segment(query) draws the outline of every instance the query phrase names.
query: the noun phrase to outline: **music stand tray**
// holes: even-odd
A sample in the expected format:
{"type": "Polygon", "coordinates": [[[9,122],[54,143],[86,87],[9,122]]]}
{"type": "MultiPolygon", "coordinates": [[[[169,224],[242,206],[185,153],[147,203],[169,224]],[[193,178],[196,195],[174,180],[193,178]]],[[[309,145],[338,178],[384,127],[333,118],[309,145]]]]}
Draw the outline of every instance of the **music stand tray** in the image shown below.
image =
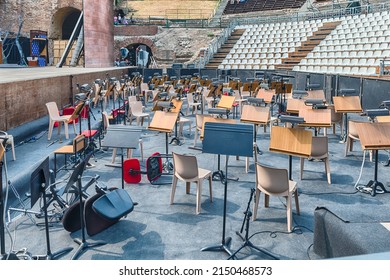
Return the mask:
{"type": "Polygon", "coordinates": [[[216,107],[218,108],[222,108],[230,110],[232,107],[235,100],[235,96],[232,96],[222,95],[220,100],[216,107]]]}
{"type": "MultiPolygon", "coordinates": [[[[206,153],[222,155],[226,155],[226,163],[225,170],[227,179],[227,171],[228,168],[227,159],[229,155],[252,157],[253,153],[252,147],[253,145],[253,128],[251,125],[241,124],[217,123],[208,122],[204,124],[203,153],[206,153]],[[236,139],[240,139],[240,145],[230,145],[230,143],[234,143],[236,139]]],[[[232,252],[230,250],[231,237],[226,238],[225,234],[226,228],[227,191],[227,180],[224,180],[224,197],[223,220],[222,240],[220,244],[210,246],[200,249],[203,251],[223,251],[231,256],[232,252]]]]}
{"type": "Polygon", "coordinates": [[[302,129],[291,128],[275,126],[271,132],[269,150],[273,152],[281,153],[289,155],[289,179],[292,180],[292,156],[295,156],[308,158],[311,154],[312,136],[312,132],[302,129]]]}
{"type": "Polygon", "coordinates": [[[107,130],[102,147],[115,148],[121,148],[122,151],[121,156],[122,183],[122,189],[124,188],[123,163],[124,160],[123,155],[123,149],[136,149],[139,143],[139,140],[141,136],[142,129],[121,125],[111,125],[107,130]]]}

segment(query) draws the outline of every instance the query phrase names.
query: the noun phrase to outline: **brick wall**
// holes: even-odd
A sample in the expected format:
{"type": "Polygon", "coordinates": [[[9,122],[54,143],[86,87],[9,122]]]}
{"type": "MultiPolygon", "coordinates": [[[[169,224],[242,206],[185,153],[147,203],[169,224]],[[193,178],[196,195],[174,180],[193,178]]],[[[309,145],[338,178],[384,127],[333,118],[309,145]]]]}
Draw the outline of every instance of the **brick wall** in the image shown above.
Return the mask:
{"type": "Polygon", "coordinates": [[[85,42],[84,45],[85,67],[108,67],[113,65],[115,59],[113,46],[114,32],[112,2],[111,0],[84,0],[84,38],[85,42]]]}
{"type": "Polygon", "coordinates": [[[114,35],[117,36],[153,36],[157,34],[158,32],[158,27],[156,26],[148,26],[128,25],[119,25],[114,27],[114,35]]]}
{"type": "Polygon", "coordinates": [[[32,80],[27,80],[19,82],[4,83],[0,84],[0,121],[0,130],[8,130],[37,119],[47,115],[46,102],[55,101],[60,108],[72,103],[74,94],[78,93],[76,84],[92,84],[96,78],[104,79],[107,73],[111,77],[115,77],[119,78],[128,71],[126,67],[112,70],[98,71],[91,73],[73,75],[69,75],[32,80]]]}

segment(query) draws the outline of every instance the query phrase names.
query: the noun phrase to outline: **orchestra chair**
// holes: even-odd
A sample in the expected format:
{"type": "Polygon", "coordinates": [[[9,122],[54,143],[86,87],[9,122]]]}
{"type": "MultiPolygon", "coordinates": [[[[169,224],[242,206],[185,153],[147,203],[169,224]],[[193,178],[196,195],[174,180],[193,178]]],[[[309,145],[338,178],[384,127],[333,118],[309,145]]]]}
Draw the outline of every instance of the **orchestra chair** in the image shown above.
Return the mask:
{"type": "Polygon", "coordinates": [[[6,139],[5,145],[11,145],[12,152],[13,156],[13,160],[16,160],[15,150],[14,143],[14,139],[13,135],[8,134],[7,132],[3,131],[0,130],[0,138],[2,138],[6,139]]]}
{"type": "MultiPolygon", "coordinates": [[[[68,115],[60,116],[58,108],[56,102],[47,102],[46,105],[49,115],[49,125],[48,140],[50,140],[52,135],[53,129],[56,122],[58,123],[58,134],[60,134],[62,124],[64,124],[65,131],[65,135],[66,139],[69,139],[68,126],[68,125],[72,120],[72,115],[68,115]]],[[[76,130],[75,123],[73,120],[74,133],[76,134],[76,130]]]]}
{"type": "Polygon", "coordinates": [[[191,108],[192,114],[197,114],[197,107],[201,105],[201,102],[196,102],[194,101],[194,97],[192,93],[188,93],[187,96],[187,109],[186,114],[188,117],[190,108],[191,108]]]}
{"type": "Polygon", "coordinates": [[[76,159],[81,156],[84,151],[85,151],[86,145],[86,139],[85,135],[81,134],[79,134],[73,139],[72,144],[73,145],[65,145],[57,149],[53,152],[54,154],[54,176],[56,176],[57,172],[57,155],[64,155],[65,159],[65,163],[64,166],[66,167],[67,163],[67,159],[68,155],[70,156],[74,156],[76,159]]]}
{"type": "MultiPolygon", "coordinates": [[[[348,123],[348,133],[346,141],[345,152],[345,158],[348,154],[348,152],[352,152],[353,150],[353,143],[356,141],[360,141],[355,124],[359,122],[360,121],[349,120],[348,123]]],[[[372,151],[370,151],[369,154],[369,158],[372,163],[372,151]]]]}
{"type": "Polygon", "coordinates": [[[183,129],[185,124],[189,125],[188,126],[189,135],[191,135],[191,130],[192,122],[191,120],[186,118],[180,117],[178,121],[179,129],[179,136],[183,136],[183,129]]]}
{"type": "Polygon", "coordinates": [[[139,125],[141,121],[141,126],[143,126],[143,122],[146,117],[148,118],[148,124],[150,124],[150,114],[144,112],[144,107],[141,101],[137,101],[133,102],[130,102],[129,105],[129,118],[130,126],[132,122],[135,117],[138,126],[139,125]]]}
{"type": "Polygon", "coordinates": [[[189,194],[190,192],[190,186],[191,182],[195,182],[197,187],[196,196],[196,214],[199,214],[200,212],[202,189],[203,180],[208,179],[209,183],[210,202],[212,202],[212,171],[204,169],[198,167],[197,159],[195,155],[190,155],[180,154],[173,152],[173,163],[174,165],[173,178],[170,199],[170,204],[173,205],[175,193],[178,180],[184,181],[186,184],[186,193],[189,194]]]}
{"type": "Polygon", "coordinates": [[[287,226],[288,232],[292,232],[292,198],[294,194],[295,201],[296,211],[298,215],[300,214],[299,207],[297,184],[295,181],[289,180],[288,173],[287,169],[282,169],[271,167],[256,163],[256,168],[257,184],[255,196],[255,200],[253,208],[253,221],[256,220],[259,201],[261,192],[265,193],[265,208],[269,207],[269,196],[282,196],[286,198],[287,216],[287,226]]]}
{"type": "Polygon", "coordinates": [[[196,118],[195,122],[196,122],[195,127],[195,131],[194,144],[194,148],[196,145],[196,143],[201,134],[202,129],[203,125],[203,123],[204,115],[196,114],[195,116],[196,118]]]}
{"type": "MultiPolygon", "coordinates": [[[[104,133],[106,132],[110,124],[109,121],[109,117],[106,111],[102,113],[103,117],[103,127],[104,133]]],[[[141,158],[142,162],[144,160],[143,147],[143,140],[141,139],[139,139],[139,143],[141,158]]],[[[114,164],[117,153],[117,148],[113,148],[112,159],[112,164],[113,162],[114,164]]],[[[127,156],[128,158],[132,158],[132,153],[133,149],[127,149],[127,156]]]]}
{"type": "MultiPolygon", "coordinates": [[[[342,113],[336,113],[335,110],[334,105],[329,105],[328,108],[331,109],[331,123],[333,131],[333,134],[337,133],[336,132],[336,125],[338,124],[340,125],[340,129],[342,132],[343,128],[343,117],[342,113]]],[[[325,129],[326,131],[326,128],[325,129]]]]}
{"type": "MultiPolygon", "coordinates": [[[[331,184],[330,163],[329,163],[328,142],[328,137],[326,136],[322,137],[318,136],[319,137],[313,137],[312,140],[311,155],[310,153],[309,159],[319,160],[324,162],[325,164],[325,170],[327,177],[328,184],[331,184]]],[[[300,160],[300,179],[302,180],[303,177],[304,163],[305,158],[301,157],[300,160]]]]}
{"type": "Polygon", "coordinates": [[[244,98],[242,98],[240,93],[239,90],[234,90],[235,102],[239,103],[238,104],[239,109],[240,107],[240,114],[242,114],[242,104],[247,102],[248,99],[244,98]]]}

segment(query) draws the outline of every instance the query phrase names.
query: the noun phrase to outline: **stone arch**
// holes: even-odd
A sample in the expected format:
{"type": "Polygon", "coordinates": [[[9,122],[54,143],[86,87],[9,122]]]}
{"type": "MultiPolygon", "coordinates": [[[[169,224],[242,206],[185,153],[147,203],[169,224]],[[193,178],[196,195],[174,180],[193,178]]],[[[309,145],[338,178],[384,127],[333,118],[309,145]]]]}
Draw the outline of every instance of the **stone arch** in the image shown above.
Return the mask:
{"type": "Polygon", "coordinates": [[[127,59],[128,59],[131,65],[136,65],[136,49],[141,46],[141,47],[149,53],[149,58],[147,64],[147,68],[151,63],[151,58],[152,56],[156,56],[157,50],[157,49],[154,43],[151,39],[142,37],[136,37],[134,38],[128,38],[122,41],[116,41],[115,44],[115,54],[120,58],[121,54],[120,49],[122,48],[126,48],[130,51],[129,52],[127,59]]]}
{"type": "Polygon", "coordinates": [[[50,31],[50,37],[53,39],[69,39],[70,36],[76,24],[78,19],[81,12],[79,9],[72,7],[65,7],[61,8],[54,13],[52,17],[52,23],[50,31]]]}

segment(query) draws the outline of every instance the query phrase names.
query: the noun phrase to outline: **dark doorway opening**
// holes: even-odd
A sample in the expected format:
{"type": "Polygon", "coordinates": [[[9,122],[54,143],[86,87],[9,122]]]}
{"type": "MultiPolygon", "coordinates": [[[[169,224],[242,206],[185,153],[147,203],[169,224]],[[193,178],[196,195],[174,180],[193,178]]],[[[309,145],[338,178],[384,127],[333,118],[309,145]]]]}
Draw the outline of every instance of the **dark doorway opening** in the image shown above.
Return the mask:
{"type": "Polygon", "coordinates": [[[62,27],[62,38],[63,40],[67,40],[71,38],[70,37],[78,20],[80,15],[80,11],[75,11],[71,13],[64,19],[64,21],[62,27]]]}

